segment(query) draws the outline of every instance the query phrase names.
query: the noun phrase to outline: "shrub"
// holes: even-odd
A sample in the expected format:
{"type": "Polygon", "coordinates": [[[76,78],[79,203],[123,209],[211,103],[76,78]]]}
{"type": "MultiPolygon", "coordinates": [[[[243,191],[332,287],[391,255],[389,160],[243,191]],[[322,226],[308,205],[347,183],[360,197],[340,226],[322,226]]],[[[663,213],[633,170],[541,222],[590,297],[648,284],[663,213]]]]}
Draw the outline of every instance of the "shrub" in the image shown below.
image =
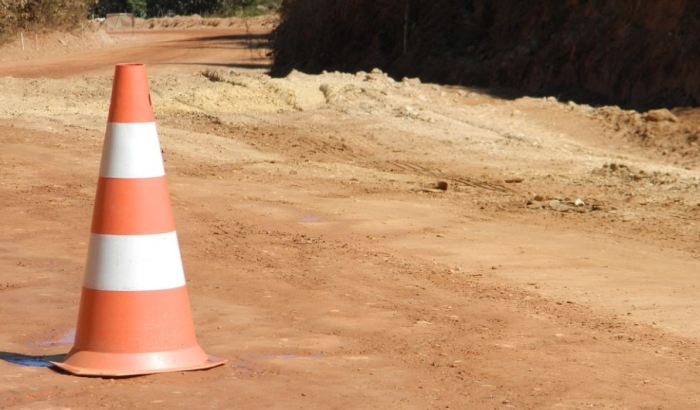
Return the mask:
{"type": "Polygon", "coordinates": [[[62,29],[78,27],[87,17],[88,11],[91,5],[91,0],[12,0],[6,1],[0,0],[0,38],[6,37],[10,33],[17,30],[27,30],[41,28],[62,29]]]}

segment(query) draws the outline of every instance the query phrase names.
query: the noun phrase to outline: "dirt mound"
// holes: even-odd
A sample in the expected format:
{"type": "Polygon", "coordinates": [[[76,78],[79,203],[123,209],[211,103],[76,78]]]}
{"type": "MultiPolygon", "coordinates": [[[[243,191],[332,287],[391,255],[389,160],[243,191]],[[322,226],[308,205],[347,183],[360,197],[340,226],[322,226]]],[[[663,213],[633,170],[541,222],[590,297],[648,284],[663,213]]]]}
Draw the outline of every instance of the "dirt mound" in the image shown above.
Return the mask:
{"type": "Polygon", "coordinates": [[[341,2],[326,0],[305,1],[285,0],[281,13],[281,21],[274,38],[275,74],[283,74],[293,68],[316,73],[325,70],[358,71],[380,67],[394,77],[417,76],[428,81],[477,86],[515,88],[526,93],[548,93],[590,102],[612,102],[638,108],[697,105],[700,100],[700,58],[693,50],[700,37],[697,27],[700,16],[700,4],[686,0],[641,2],[636,0],[623,0],[615,2],[571,0],[565,2],[550,0],[532,3],[509,0],[488,0],[419,2],[407,0],[356,0],[341,2]]]}

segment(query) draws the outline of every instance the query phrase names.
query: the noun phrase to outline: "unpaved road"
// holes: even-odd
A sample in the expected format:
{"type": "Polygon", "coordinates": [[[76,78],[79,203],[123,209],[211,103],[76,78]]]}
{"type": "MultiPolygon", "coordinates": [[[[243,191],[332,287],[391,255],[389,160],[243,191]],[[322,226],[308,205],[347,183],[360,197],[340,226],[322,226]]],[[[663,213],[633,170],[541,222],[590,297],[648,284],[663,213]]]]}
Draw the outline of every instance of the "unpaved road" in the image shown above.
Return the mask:
{"type": "Polygon", "coordinates": [[[5,48],[0,69],[0,135],[0,409],[166,408],[317,409],[683,409],[700,408],[700,312],[697,220],[700,208],[694,139],[681,150],[663,139],[663,129],[692,125],[694,110],[678,112],[679,123],[608,107],[599,109],[543,99],[502,100],[473,90],[391,80],[381,73],[304,75],[297,72],[282,80],[264,75],[264,52],[237,28],[137,32],[132,36],[89,33],[68,52],[20,52],[16,44],[5,48]],[[119,379],[79,378],[28,363],[68,352],[75,323],[114,62],[136,60],[149,64],[150,82],[199,342],[209,354],[229,358],[229,364],[212,370],[119,379]],[[634,138],[639,127],[657,132],[654,144],[634,138]],[[447,182],[447,191],[435,189],[439,181],[447,182]]]}

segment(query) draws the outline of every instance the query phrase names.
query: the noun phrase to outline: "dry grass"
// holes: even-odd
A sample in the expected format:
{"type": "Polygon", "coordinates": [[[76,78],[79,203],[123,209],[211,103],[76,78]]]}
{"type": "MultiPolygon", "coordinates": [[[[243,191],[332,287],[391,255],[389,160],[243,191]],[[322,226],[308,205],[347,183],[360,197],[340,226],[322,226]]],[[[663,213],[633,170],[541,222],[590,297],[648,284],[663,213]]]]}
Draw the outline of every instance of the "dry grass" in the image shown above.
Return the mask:
{"type": "Polygon", "coordinates": [[[77,27],[86,20],[89,8],[92,2],[88,0],[0,0],[0,40],[19,30],[62,29],[69,29],[77,27]]]}

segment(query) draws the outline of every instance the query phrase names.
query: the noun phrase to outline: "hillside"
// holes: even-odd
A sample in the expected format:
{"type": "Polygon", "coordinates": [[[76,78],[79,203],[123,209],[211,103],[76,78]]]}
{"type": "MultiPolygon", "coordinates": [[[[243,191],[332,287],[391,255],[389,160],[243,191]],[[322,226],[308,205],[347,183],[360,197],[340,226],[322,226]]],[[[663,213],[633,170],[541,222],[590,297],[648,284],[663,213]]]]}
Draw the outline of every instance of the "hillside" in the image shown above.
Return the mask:
{"type": "Polygon", "coordinates": [[[512,0],[441,0],[426,2],[411,0],[354,0],[339,2],[332,0],[287,0],[283,3],[281,24],[275,32],[274,53],[274,69],[279,75],[295,69],[310,73],[337,70],[353,72],[378,67],[397,79],[404,77],[419,77],[425,81],[483,87],[509,97],[527,94],[554,95],[590,103],[612,103],[639,108],[695,106],[700,102],[700,56],[696,46],[700,40],[700,3],[684,0],[620,1],[550,0],[527,2],[512,0]]]}

